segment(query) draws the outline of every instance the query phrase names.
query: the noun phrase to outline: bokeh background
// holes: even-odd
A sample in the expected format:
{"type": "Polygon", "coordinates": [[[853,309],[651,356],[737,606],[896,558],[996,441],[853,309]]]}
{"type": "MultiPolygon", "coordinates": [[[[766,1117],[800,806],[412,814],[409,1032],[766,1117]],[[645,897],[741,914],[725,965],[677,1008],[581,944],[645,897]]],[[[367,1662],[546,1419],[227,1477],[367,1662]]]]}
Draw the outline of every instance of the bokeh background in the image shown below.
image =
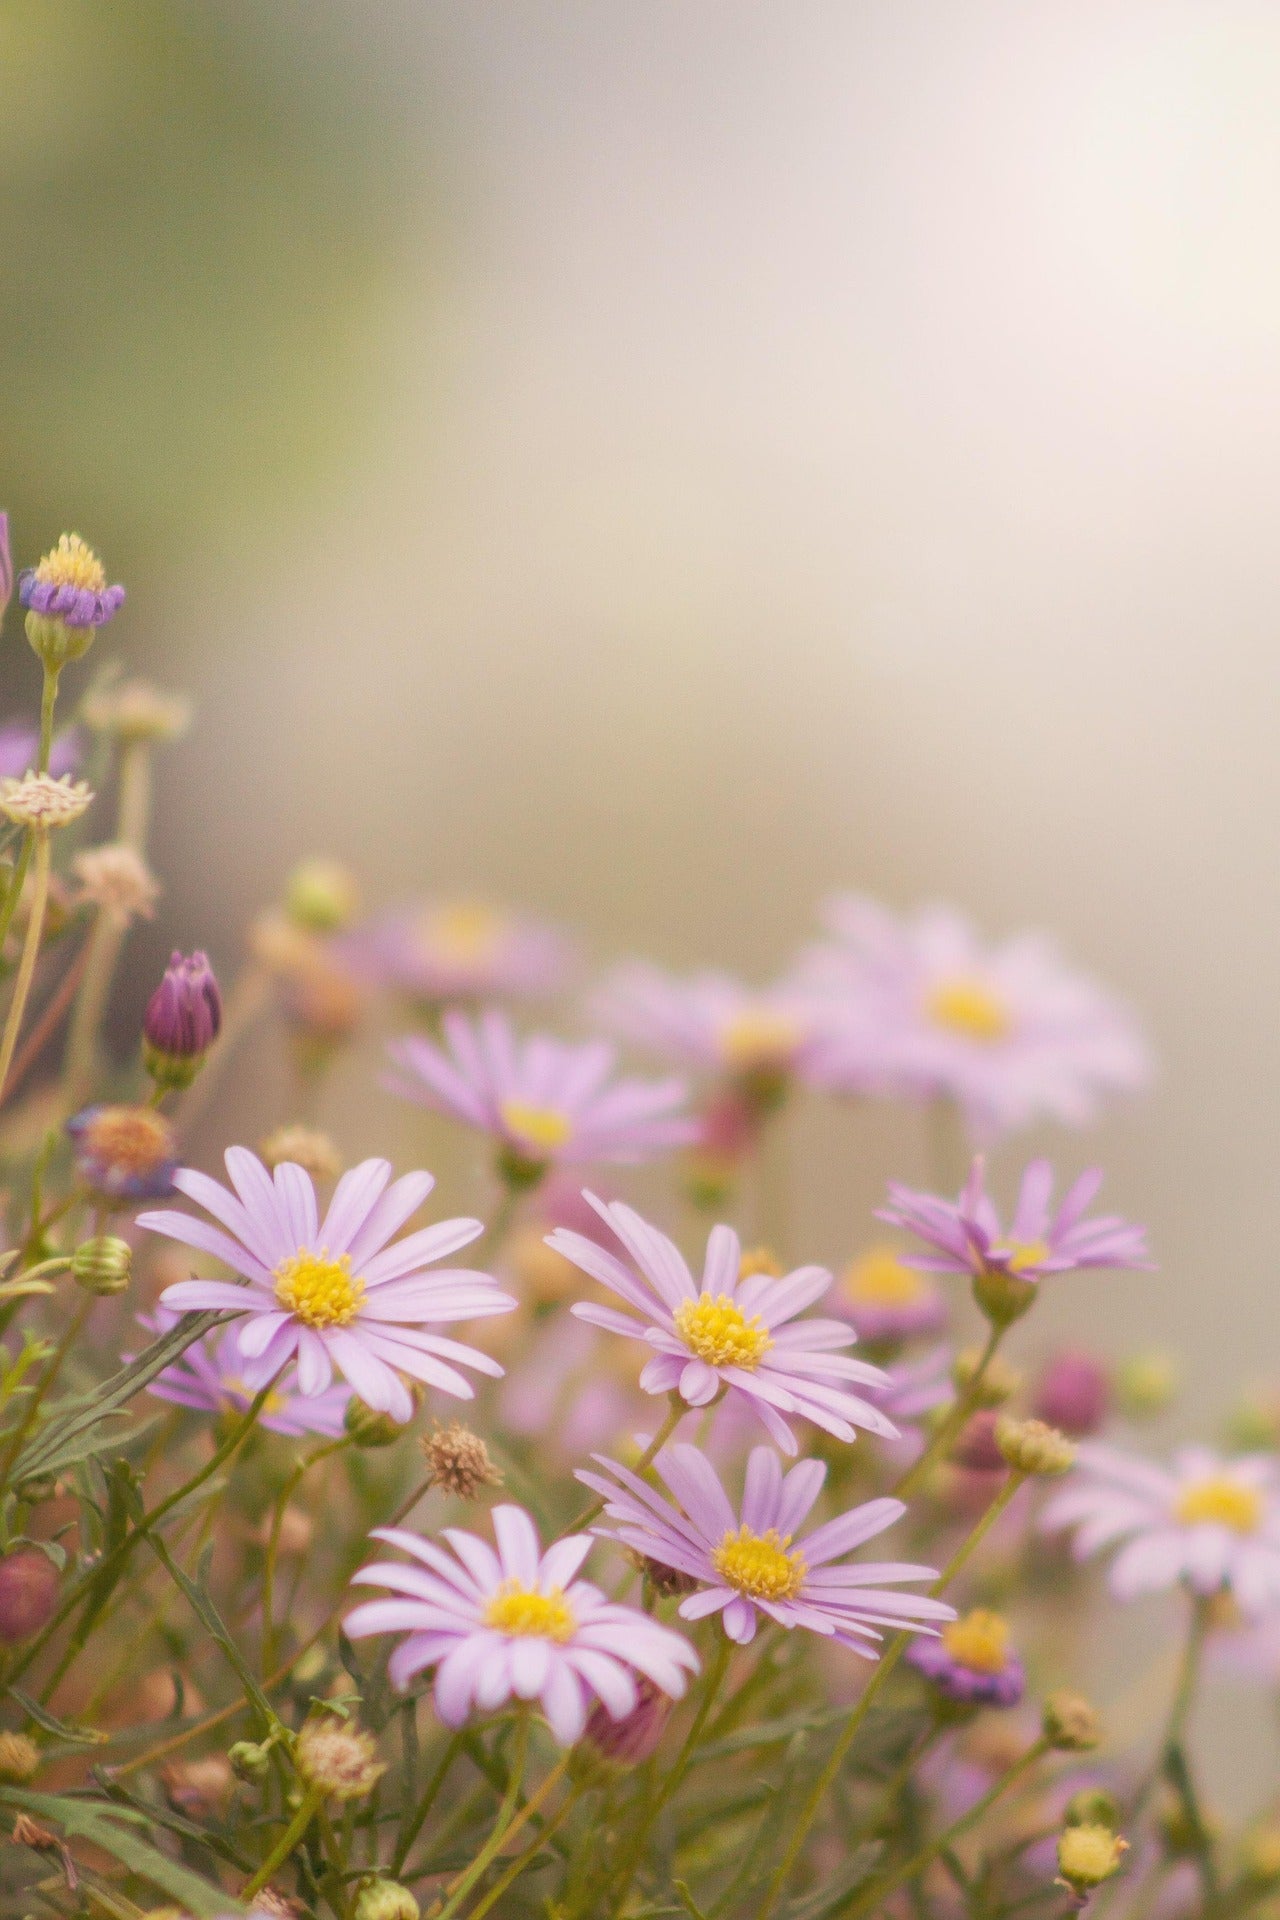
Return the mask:
{"type": "MultiPolygon", "coordinates": [[[[133,946],[122,1019],[135,1019],[166,945],[203,943],[231,970],[246,922],[301,854],[351,859],[374,903],[415,890],[481,890],[580,925],[595,951],[770,971],[809,929],[815,899],[836,884],[963,904],[993,933],[1041,925],[1140,1006],[1162,1063],[1155,1097],[1056,1154],[1106,1160],[1113,1204],[1152,1225],[1159,1276],[1064,1285],[1051,1311],[1086,1340],[1180,1350],[1191,1362],[1181,1420],[1212,1423],[1250,1380],[1280,1368],[1274,1303],[1280,1219],[1277,843],[1280,553],[1280,12],[1271,0],[804,0],[804,4],[466,0],[0,0],[3,482],[24,564],[70,523],[101,547],[131,599],[109,637],[134,666],[196,694],[200,729],[165,761],[157,863],[168,884],[161,920],[133,946]]],[[[810,1253],[838,1258],[860,1234],[888,1166],[920,1174],[920,1140],[905,1118],[819,1127],[802,1115],[790,1140],[810,1253]]],[[[338,1080],[330,1120],[360,1148],[393,1144],[367,1060],[338,1080]]],[[[6,704],[32,700],[37,678],[14,621],[4,650],[6,704]]]]}

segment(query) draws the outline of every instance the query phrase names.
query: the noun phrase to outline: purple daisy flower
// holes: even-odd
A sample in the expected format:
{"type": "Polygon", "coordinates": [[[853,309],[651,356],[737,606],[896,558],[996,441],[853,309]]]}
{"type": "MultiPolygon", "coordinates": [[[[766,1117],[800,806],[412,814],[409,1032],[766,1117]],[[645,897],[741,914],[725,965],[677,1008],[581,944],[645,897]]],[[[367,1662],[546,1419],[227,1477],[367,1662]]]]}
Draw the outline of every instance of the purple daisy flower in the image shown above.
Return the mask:
{"type": "Polygon", "coordinates": [[[984,1160],[979,1156],[956,1203],[891,1183],[889,1205],[878,1213],[880,1219],[911,1232],[936,1251],[930,1255],[908,1255],[909,1264],[923,1271],[963,1274],[977,1279],[994,1273],[1011,1275],[1023,1282],[1035,1282],[1049,1275],[1092,1268],[1151,1269],[1144,1229],[1110,1215],[1084,1220],[1085,1212],[1103,1182],[1098,1168],[1081,1174],[1052,1213],[1053,1170],[1047,1160],[1032,1161],[1024,1172],[1014,1217],[1006,1233],[984,1188],[984,1160]]]}
{"type": "Polygon", "coordinates": [[[1116,1597],[1128,1599],[1183,1583],[1202,1596],[1229,1589],[1245,1613],[1256,1614],[1280,1604],[1280,1464],[1271,1455],[1255,1454],[1225,1459],[1202,1446],[1180,1449],[1167,1469],[1095,1442],[1080,1444],[1075,1469],[1046,1504],[1039,1523],[1045,1532],[1074,1527],[1073,1553],[1080,1560],[1118,1542],[1124,1543],[1111,1565],[1108,1583],[1116,1597]]]}
{"type": "Polygon", "coordinates": [[[1025,1671],[1021,1661],[1009,1646],[1008,1626],[1001,1616],[985,1609],[977,1609],[945,1626],[937,1639],[916,1639],[908,1649],[905,1658],[945,1699],[960,1706],[1010,1708],[1019,1704],[1025,1690],[1025,1671]]]}
{"type": "MultiPolygon", "coordinates": [[[[147,1389],[153,1396],[193,1409],[219,1415],[243,1413],[275,1371],[260,1360],[248,1361],[240,1354],[236,1327],[229,1327],[219,1335],[209,1334],[186,1349],[179,1359],[160,1373],[147,1389]]],[[[351,1390],[339,1384],[309,1398],[299,1393],[291,1370],[271,1391],[259,1415],[261,1426],[292,1438],[312,1433],[336,1439],[342,1432],[351,1390]]],[[[156,1337],[168,1331],[181,1316],[160,1307],[152,1316],[139,1315],[139,1323],[156,1337]]]]}
{"type": "Polygon", "coordinates": [[[105,572],[95,552],[76,534],[62,534],[56,547],[43,557],[36,567],[27,569],[19,575],[19,596],[22,605],[35,613],[61,620],[65,626],[80,628],[98,627],[108,623],[123,603],[126,591],[119,585],[108,585],[105,572]]]}
{"type": "Polygon", "coordinates": [[[906,1563],[831,1564],[897,1522],[907,1508],[891,1497],[867,1501],[794,1542],[825,1481],[825,1463],[803,1460],[784,1475],[776,1453],[766,1445],[751,1450],[740,1511],[736,1512],[712,1466],[696,1446],[680,1443],[663,1449],[652,1464],[672,1496],[670,1501],[620,1464],[595,1455],[603,1473],[578,1472],[577,1478],[605,1501],[605,1514],[617,1524],[597,1531],[698,1582],[701,1590],[683,1599],[678,1612],[691,1621],[721,1612],[725,1634],[740,1645],[752,1641],[761,1614],[788,1630],[801,1626],[873,1659],[884,1629],[936,1633],[936,1624],[956,1618],[952,1606],[928,1596],[886,1591],[894,1582],[933,1582],[938,1576],[932,1568],[906,1563]]]}
{"type": "Polygon", "coordinates": [[[151,1107],[99,1104],[82,1110],[64,1124],[73,1142],[76,1167],[80,1179],[96,1193],[119,1203],[168,1197],[174,1190],[177,1164],[175,1139],[168,1121],[151,1107]]]}
{"type": "Polygon", "coordinates": [[[799,1415],[844,1441],[853,1441],[858,1426],[892,1439],[898,1432],[879,1409],[849,1389],[848,1382],[881,1390],[888,1382],[881,1369],[842,1354],[858,1337],[846,1321],[826,1319],[791,1322],[830,1289],[833,1277],[826,1269],[807,1265],[781,1277],[755,1271],[740,1279],[742,1257],[739,1237],[729,1226],[717,1225],[709,1236],[701,1284],[697,1286],[676,1244],[621,1202],[607,1204],[585,1195],[633,1259],[639,1275],[598,1243],[567,1229],[556,1229],[546,1243],[625,1302],[632,1314],[589,1303],[574,1304],[572,1314],[609,1332],[644,1341],[658,1351],[640,1373],[640,1386],[650,1394],[677,1393],[691,1406],[706,1406],[726,1389],[744,1397],[774,1440],[790,1455],[798,1449],[783,1414],[799,1415]]]}
{"type": "Polygon", "coordinates": [[[680,1112],[687,1094],[682,1080],[612,1079],[616,1051],[606,1042],[567,1043],[539,1034],[518,1041],[505,1015],[493,1009],[474,1020],[455,1010],[443,1016],[443,1047],[416,1035],[393,1042],[388,1050],[399,1072],[388,1082],[393,1091],[488,1133],[499,1142],[503,1175],[519,1183],[531,1184],[551,1165],[590,1162],[639,1162],[687,1143],[697,1135],[696,1122],[680,1112]]]}
{"type": "MultiPolygon", "coordinates": [[[[19,778],[36,767],[39,749],[39,731],[36,725],[20,719],[0,724],[0,777],[19,778]]],[[[53,741],[48,772],[56,779],[77,771],[82,757],[82,740],[75,728],[62,733],[53,741]]]]}
{"type": "Polygon", "coordinates": [[[804,954],[796,978],[827,1001],[828,1036],[813,1069],[817,1081],[834,1091],[864,1092],[872,1086],[914,1097],[951,1099],[960,1107],[975,1138],[990,1140],[1045,1116],[1077,1126],[1093,1118],[1103,1095],[1140,1090],[1150,1080],[1150,1056],[1128,1011],[1090,979],[1068,968],[1049,940],[1027,934],[986,948],[966,920],[949,909],[931,906],[905,922],[869,899],[842,895],[828,903],[824,916],[833,939],[804,954]]]}
{"type": "Polygon", "coordinates": [[[548,925],[494,909],[478,901],[438,901],[396,909],[353,931],[339,943],[353,970],[371,984],[400,991],[432,1007],[453,1001],[544,998],[558,991],[572,968],[572,956],[563,935],[548,925]]]}
{"type": "Polygon", "coordinates": [[[891,1364],[886,1369],[888,1385],[881,1399],[882,1408],[892,1419],[908,1424],[916,1422],[935,1408],[951,1401],[956,1396],[953,1374],[954,1356],[951,1348],[944,1344],[931,1349],[914,1361],[891,1364]]]}
{"type": "Polygon", "coordinates": [[[802,1077],[819,1031],[812,997],[785,983],[754,990],[724,972],[703,972],[684,979],[645,963],[632,963],[615,970],[593,997],[593,1013],[616,1033],[686,1068],[728,1076],[755,1086],[765,1081],[780,1087],[792,1074],[802,1077]]]}
{"type": "Polygon", "coordinates": [[[469,1531],[444,1529],[452,1554],[413,1533],[396,1528],[376,1529],[372,1537],[407,1552],[420,1566],[381,1562],[356,1572],[354,1583],[386,1587],[401,1598],[374,1600],[357,1607],[344,1624],[351,1639],[395,1631],[408,1635],[391,1656],[388,1671],[393,1684],[402,1689],[419,1671],[435,1666],[435,1709],[446,1726],[460,1727],[472,1712],[493,1713],[509,1699],[538,1700],[556,1738],[567,1747],[582,1737],[594,1698],[616,1722],[633,1713],[641,1701],[635,1674],[677,1699],[700,1664],[690,1643],[633,1608],[608,1601],[594,1585],[575,1577],[594,1542],[588,1534],[569,1535],[542,1552],[535,1524],[521,1507],[500,1504],[491,1515],[497,1551],[469,1531]]]}
{"type": "Polygon", "coordinates": [[[213,1216],[219,1226],[174,1210],[140,1214],[138,1225],[215,1256],[245,1278],[247,1286],[196,1278],[168,1287],[160,1304],[178,1311],[227,1310],[247,1315],[236,1330],[242,1358],[262,1361],[268,1377],[296,1354],[298,1390],[309,1398],[329,1390],[336,1366],[365,1404],[403,1424],[411,1418],[414,1405],[401,1373],[457,1397],[472,1398],[475,1390],[457,1369],[459,1364],[498,1378],[504,1370],[484,1353],[424,1329],[504,1312],[518,1304],[485,1273],[454,1268],[425,1273],[425,1267],[475,1240],[485,1229],[474,1219],[445,1220],[388,1244],[434,1188],[430,1173],[413,1172],[388,1185],[393,1170],[386,1160],[368,1159],[341,1177],[321,1224],[313,1182],[300,1166],[282,1161],[272,1175],[247,1148],[231,1147],[224,1157],[233,1192],[197,1170],[178,1169],[173,1185],[213,1216]]]}

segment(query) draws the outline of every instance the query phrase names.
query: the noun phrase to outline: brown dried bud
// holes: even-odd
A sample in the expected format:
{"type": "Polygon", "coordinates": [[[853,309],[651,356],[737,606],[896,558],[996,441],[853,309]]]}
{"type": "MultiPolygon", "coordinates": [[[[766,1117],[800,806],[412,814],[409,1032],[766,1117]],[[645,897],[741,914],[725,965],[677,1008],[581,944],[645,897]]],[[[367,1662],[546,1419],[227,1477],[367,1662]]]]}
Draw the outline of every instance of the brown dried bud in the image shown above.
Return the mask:
{"type": "Polygon", "coordinates": [[[1057,1476],[1069,1470],[1076,1458],[1076,1447],[1067,1437],[1039,1419],[1020,1420],[1009,1416],[999,1416],[995,1426],[995,1442],[1004,1460],[1013,1471],[1030,1476],[1057,1476]]]}
{"type": "Polygon", "coordinates": [[[1057,1690],[1045,1699],[1043,1711],[1043,1734],[1054,1748],[1065,1751],[1089,1751],[1099,1744],[1101,1737],[1100,1723],[1095,1709],[1084,1697],[1066,1690],[1057,1690]]]}
{"type": "Polygon", "coordinates": [[[461,1499],[472,1500],[485,1487],[502,1485],[503,1475],[493,1463],[484,1441],[455,1419],[446,1429],[436,1422],[430,1435],[422,1437],[420,1444],[427,1463],[429,1484],[461,1499]]]}

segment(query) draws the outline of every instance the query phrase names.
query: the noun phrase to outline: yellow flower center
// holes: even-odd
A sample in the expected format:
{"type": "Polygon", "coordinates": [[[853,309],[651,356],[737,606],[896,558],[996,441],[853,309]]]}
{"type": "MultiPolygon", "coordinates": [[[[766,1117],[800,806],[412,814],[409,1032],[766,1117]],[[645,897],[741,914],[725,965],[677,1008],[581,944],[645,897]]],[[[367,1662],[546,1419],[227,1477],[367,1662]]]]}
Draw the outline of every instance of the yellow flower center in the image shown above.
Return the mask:
{"type": "Polygon", "coordinates": [[[34,571],[35,577],[40,583],[103,592],[107,584],[105,572],[96,554],[77,534],[62,534],[56,547],[41,559],[34,571]]]}
{"type": "Polygon", "coordinates": [[[1219,1524],[1241,1534],[1254,1533],[1261,1522],[1264,1504],[1262,1494],[1256,1489],[1224,1475],[1215,1475],[1189,1484],[1178,1496],[1174,1509],[1176,1519],[1185,1525],[1219,1524]]]}
{"type": "Polygon", "coordinates": [[[982,981],[974,977],[958,976],[938,982],[926,997],[926,1011],[935,1022],[969,1038],[985,1042],[1001,1040],[1009,1030],[1010,1023],[1008,1011],[1000,997],[982,981]]]}
{"type": "Polygon", "coordinates": [[[483,903],[460,902],[443,908],[429,915],[426,921],[426,942],[452,961],[465,964],[477,962],[489,957],[498,946],[506,931],[506,921],[483,903]]]}
{"type": "Polygon", "coordinates": [[[691,1353],[712,1366],[734,1366],[754,1370],[774,1343],[758,1314],[747,1318],[733,1300],[724,1294],[713,1296],[705,1291],[695,1300],[683,1300],[674,1313],[675,1329],[691,1353]]]}
{"type": "Polygon", "coordinates": [[[711,1555],[712,1564],[724,1582],[750,1597],[776,1601],[793,1597],[802,1589],[808,1566],[800,1550],[790,1550],[792,1535],[781,1536],[774,1528],[760,1535],[744,1525],[726,1533],[711,1555]]]}
{"type": "Polygon", "coordinates": [[[522,1143],[542,1153],[552,1153],[566,1144],[572,1133],[571,1121],[560,1111],[553,1108],[536,1106],[517,1100],[506,1100],[500,1103],[500,1117],[508,1131],[518,1136],[522,1143]]]}
{"type": "Polygon", "coordinates": [[[726,1062],[733,1069],[743,1071],[764,1066],[781,1066],[787,1063],[801,1036],[796,1021],[776,1011],[762,1007],[738,1013],[726,1022],[720,1033],[720,1046],[726,1062]]]}
{"type": "Polygon", "coordinates": [[[577,1622],[562,1590],[557,1587],[547,1594],[528,1589],[513,1580],[505,1581],[488,1603],[483,1616],[485,1624],[497,1631],[512,1636],[546,1638],[561,1644],[569,1641],[575,1633],[577,1622]]]}
{"type": "Polygon", "coordinates": [[[280,1305],[310,1327],[346,1326],[356,1317],[365,1293],[364,1280],[352,1275],[350,1255],[331,1258],[326,1247],[316,1251],[302,1249],[279,1264],[274,1270],[275,1294],[280,1305]]]}
{"type": "Polygon", "coordinates": [[[1000,1251],[1008,1256],[1008,1266],[1013,1273],[1021,1273],[1044,1262],[1050,1256],[1051,1250],[1047,1243],[1042,1240],[1028,1242],[1008,1242],[1000,1251]]]}
{"type": "Polygon", "coordinates": [[[844,1286],[848,1298],[856,1304],[896,1307],[915,1305],[925,1294],[925,1283],[917,1272],[905,1264],[891,1244],[875,1244],[850,1265],[846,1272],[844,1286]]]}
{"type": "MultiPolygon", "coordinates": [[[[230,1410],[238,1412],[240,1408],[236,1404],[237,1397],[241,1397],[247,1402],[251,1402],[256,1396],[256,1390],[249,1387],[245,1381],[235,1375],[224,1379],[223,1385],[230,1410]]],[[[281,1411],[286,1405],[285,1395],[271,1389],[267,1395],[260,1410],[261,1414],[272,1415],[281,1411]]]]}
{"type": "Polygon", "coordinates": [[[1003,1671],[1007,1662],[1009,1630],[1006,1621],[997,1613],[984,1609],[975,1609],[966,1616],[947,1625],[942,1632],[943,1645],[950,1656],[959,1664],[978,1673],[997,1674],[1003,1671]]]}

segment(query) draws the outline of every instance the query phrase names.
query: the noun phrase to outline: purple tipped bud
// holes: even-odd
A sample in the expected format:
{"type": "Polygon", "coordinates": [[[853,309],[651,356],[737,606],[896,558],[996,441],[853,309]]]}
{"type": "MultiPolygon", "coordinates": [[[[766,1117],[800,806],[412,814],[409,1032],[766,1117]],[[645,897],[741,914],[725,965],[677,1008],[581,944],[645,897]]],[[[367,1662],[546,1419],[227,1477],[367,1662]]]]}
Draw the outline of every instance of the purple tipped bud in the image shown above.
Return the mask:
{"type": "Polygon", "coordinates": [[[47,1623],[55,1607],[59,1582],[57,1570],[47,1555],[37,1548],[25,1548],[0,1557],[0,1643],[13,1644],[29,1638],[47,1623]]]}
{"type": "Polygon", "coordinates": [[[1048,1364],[1036,1389],[1034,1408],[1036,1416],[1074,1438],[1082,1438],[1097,1432],[1107,1417],[1111,1400],[1111,1387],[1107,1371],[1097,1359],[1084,1352],[1068,1350],[1060,1353],[1048,1364]]]}
{"type": "Polygon", "coordinates": [[[646,1677],[639,1676],[637,1682],[637,1704],[631,1712],[615,1720],[599,1702],[593,1707],[586,1723],[585,1738],[603,1758],[618,1766],[635,1766],[649,1759],[661,1741],[672,1707],[671,1699],[646,1677]]]}
{"type": "Polygon", "coordinates": [[[10,547],[9,524],[7,511],[0,511],[0,621],[2,621],[12,595],[14,580],[10,547]]]}
{"type": "Polygon", "coordinates": [[[189,1085],[222,1026],[222,1004],[218,983],[205,953],[199,950],[186,957],[175,950],[162,981],[148,1003],[143,1023],[144,1059],[148,1071],[158,1085],[174,1088],[189,1085]]]}

